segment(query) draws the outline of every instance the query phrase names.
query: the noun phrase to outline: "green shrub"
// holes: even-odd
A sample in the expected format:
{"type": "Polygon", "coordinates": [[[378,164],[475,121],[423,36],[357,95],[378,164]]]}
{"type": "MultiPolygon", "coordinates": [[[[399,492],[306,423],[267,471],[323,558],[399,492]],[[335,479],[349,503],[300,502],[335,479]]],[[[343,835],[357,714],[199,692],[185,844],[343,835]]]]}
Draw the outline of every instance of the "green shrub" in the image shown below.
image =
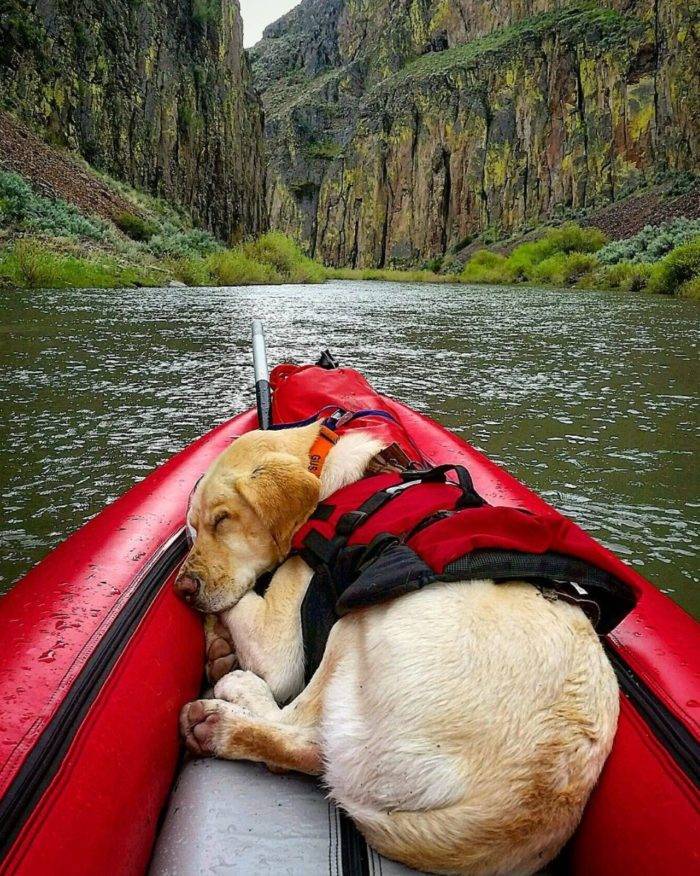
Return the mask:
{"type": "Polygon", "coordinates": [[[463,268],[460,278],[464,283],[500,283],[507,282],[506,257],[488,250],[478,250],[463,268]]]}
{"type": "MultiPolygon", "coordinates": [[[[529,280],[542,279],[541,272],[536,271],[537,265],[558,254],[583,253],[595,253],[606,241],[605,235],[596,228],[583,228],[574,223],[568,223],[557,228],[550,229],[538,240],[522,244],[514,249],[508,259],[508,272],[513,280],[529,280]]],[[[545,275],[549,269],[544,270],[545,275]]]]}
{"type": "Polygon", "coordinates": [[[309,284],[323,283],[326,279],[326,272],[324,267],[318,263],[308,258],[296,265],[290,275],[288,281],[292,283],[309,284]]]}
{"type": "Polygon", "coordinates": [[[610,243],[598,252],[598,258],[601,263],[610,265],[625,261],[641,263],[651,263],[657,261],[677,247],[682,245],[700,234],[700,219],[691,220],[681,217],[656,226],[647,225],[635,236],[610,243]]]}
{"type": "Polygon", "coordinates": [[[219,284],[226,286],[232,286],[277,283],[283,282],[280,274],[269,264],[264,264],[250,257],[238,248],[213,254],[207,260],[207,268],[219,284]]]}
{"type": "Polygon", "coordinates": [[[700,235],[693,240],[675,249],[655,265],[648,284],[649,291],[661,294],[670,295],[676,294],[685,284],[694,280],[700,273],[700,235]]]}
{"type": "Polygon", "coordinates": [[[34,194],[31,188],[21,176],[15,173],[0,171],[0,221],[8,224],[20,221],[26,217],[31,202],[34,198],[34,194]]]}
{"type": "Polygon", "coordinates": [[[304,255],[297,243],[280,232],[269,232],[256,240],[242,245],[241,250],[246,257],[253,261],[269,266],[285,281],[293,283],[313,283],[322,282],[326,276],[324,268],[316,262],[304,255]]]}
{"type": "Polygon", "coordinates": [[[571,284],[591,273],[593,254],[605,243],[605,237],[598,229],[581,227],[572,222],[557,228],[550,229],[539,239],[521,244],[507,257],[485,250],[476,253],[465,266],[461,276],[463,282],[488,283],[502,283],[535,281],[556,284],[571,284]],[[585,257],[573,258],[577,254],[585,257]]]}
{"type": "Polygon", "coordinates": [[[23,285],[33,288],[44,287],[53,287],[55,283],[57,272],[56,258],[37,243],[27,240],[22,240],[15,243],[13,252],[16,265],[17,273],[23,285]]]}
{"type": "Polygon", "coordinates": [[[599,229],[590,227],[583,228],[575,223],[566,223],[560,227],[551,229],[546,233],[543,239],[551,247],[553,252],[574,253],[594,253],[600,250],[606,242],[607,238],[599,229]]]}
{"type": "Polygon", "coordinates": [[[197,256],[191,256],[191,257],[178,259],[167,262],[167,266],[173,277],[185,283],[189,286],[206,286],[211,284],[212,280],[212,276],[208,262],[204,258],[197,256]]]}
{"type": "Polygon", "coordinates": [[[678,289],[678,295],[681,297],[688,298],[696,300],[700,300],[700,276],[697,276],[687,281],[678,289]]]}
{"type": "Polygon", "coordinates": [[[114,223],[118,228],[133,240],[140,242],[148,242],[158,232],[159,228],[153,221],[147,220],[138,215],[124,211],[114,217],[114,223]]]}
{"type": "Polygon", "coordinates": [[[536,266],[554,252],[550,245],[543,240],[519,245],[508,257],[504,266],[505,274],[511,281],[526,281],[534,279],[536,266]]]}
{"type": "Polygon", "coordinates": [[[625,261],[603,268],[597,279],[596,285],[602,288],[618,288],[626,292],[639,292],[645,290],[652,272],[652,265],[625,261]]]}
{"type": "Polygon", "coordinates": [[[273,231],[265,234],[254,241],[244,244],[242,248],[246,255],[258,261],[271,265],[281,273],[285,274],[290,272],[296,262],[300,260],[303,256],[297,244],[282,233],[273,231]]]}
{"type": "Polygon", "coordinates": [[[568,286],[577,284],[597,268],[597,261],[594,255],[590,253],[572,252],[567,253],[558,252],[538,264],[534,269],[532,279],[541,282],[554,285],[568,286]]]}
{"type": "Polygon", "coordinates": [[[444,257],[440,256],[434,258],[427,261],[423,267],[423,269],[431,273],[439,273],[443,265],[444,257]]]}
{"type": "Polygon", "coordinates": [[[500,266],[505,261],[505,257],[501,254],[488,250],[480,250],[475,252],[469,262],[475,266],[480,266],[486,268],[494,268],[500,266]]]}

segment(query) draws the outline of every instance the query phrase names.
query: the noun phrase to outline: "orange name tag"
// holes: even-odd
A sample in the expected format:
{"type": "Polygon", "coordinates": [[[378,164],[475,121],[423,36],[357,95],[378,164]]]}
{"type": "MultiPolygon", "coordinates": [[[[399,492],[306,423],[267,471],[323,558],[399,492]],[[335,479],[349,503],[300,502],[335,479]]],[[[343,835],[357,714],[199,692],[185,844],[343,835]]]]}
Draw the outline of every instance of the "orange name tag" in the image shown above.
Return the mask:
{"type": "Polygon", "coordinates": [[[309,452],[309,461],[308,470],[316,476],[319,477],[331,448],[338,442],[338,435],[326,427],[322,425],[320,431],[309,452]]]}

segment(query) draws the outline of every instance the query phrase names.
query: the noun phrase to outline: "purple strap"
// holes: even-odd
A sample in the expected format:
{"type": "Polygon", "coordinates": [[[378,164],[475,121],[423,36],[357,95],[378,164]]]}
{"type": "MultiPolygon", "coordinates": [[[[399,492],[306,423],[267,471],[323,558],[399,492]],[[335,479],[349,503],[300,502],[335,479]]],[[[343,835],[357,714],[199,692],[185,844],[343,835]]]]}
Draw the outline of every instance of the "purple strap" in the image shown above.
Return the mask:
{"type": "Polygon", "coordinates": [[[355,412],[349,412],[331,405],[327,405],[312,416],[304,420],[288,423],[279,423],[271,426],[271,430],[279,430],[302,427],[316,422],[324,416],[324,412],[332,409],[333,413],[323,419],[323,425],[330,429],[334,430],[341,425],[346,425],[355,420],[366,417],[379,417],[397,423],[396,418],[389,412],[377,409],[366,409],[355,412]]]}

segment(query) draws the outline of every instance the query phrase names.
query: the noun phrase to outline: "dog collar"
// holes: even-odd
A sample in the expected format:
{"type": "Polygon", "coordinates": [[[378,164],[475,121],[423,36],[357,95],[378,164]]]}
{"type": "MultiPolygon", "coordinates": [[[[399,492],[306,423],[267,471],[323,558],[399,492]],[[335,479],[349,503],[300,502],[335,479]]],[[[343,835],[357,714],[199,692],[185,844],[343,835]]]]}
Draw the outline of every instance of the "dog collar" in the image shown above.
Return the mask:
{"type": "Polygon", "coordinates": [[[309,452],[309,461],[308,470],[317,477],[320,478],[324,466],[329,453],[333,447],[337,444],[339,437],[335,432],[323,425],[321,425],[318,437],[315,440],[309,452]]]}

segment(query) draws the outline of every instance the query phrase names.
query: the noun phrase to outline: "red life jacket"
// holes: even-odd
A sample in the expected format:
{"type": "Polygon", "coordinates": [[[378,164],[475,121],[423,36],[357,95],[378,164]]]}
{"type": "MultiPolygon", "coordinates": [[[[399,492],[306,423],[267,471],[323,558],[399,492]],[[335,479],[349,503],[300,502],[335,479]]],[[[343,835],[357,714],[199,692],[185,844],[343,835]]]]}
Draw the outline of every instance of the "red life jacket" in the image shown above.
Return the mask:
{"type": "Polygon", "coordinates": [[[372,475],[336,492],[321,505],[294,538],[293,547],[316,571],[301,609],[308,679],[319,665],[330,629],[337,618],[351,611],[399,597],[437,581],[463,581],[489,579],[497,581],[526,580],[535,583],[547,595],[581,605],[602,635],[617,625],[635,604],[631,588],[616,578],[607,553],[591,538],[559,514],[534,514],[521,508],[490,506],[475,491],[469,474],[463,466],[443,466],[429,471],[372,475]],[[456,472],[457,481],[447,481],[447,472],[456,472]]]}

